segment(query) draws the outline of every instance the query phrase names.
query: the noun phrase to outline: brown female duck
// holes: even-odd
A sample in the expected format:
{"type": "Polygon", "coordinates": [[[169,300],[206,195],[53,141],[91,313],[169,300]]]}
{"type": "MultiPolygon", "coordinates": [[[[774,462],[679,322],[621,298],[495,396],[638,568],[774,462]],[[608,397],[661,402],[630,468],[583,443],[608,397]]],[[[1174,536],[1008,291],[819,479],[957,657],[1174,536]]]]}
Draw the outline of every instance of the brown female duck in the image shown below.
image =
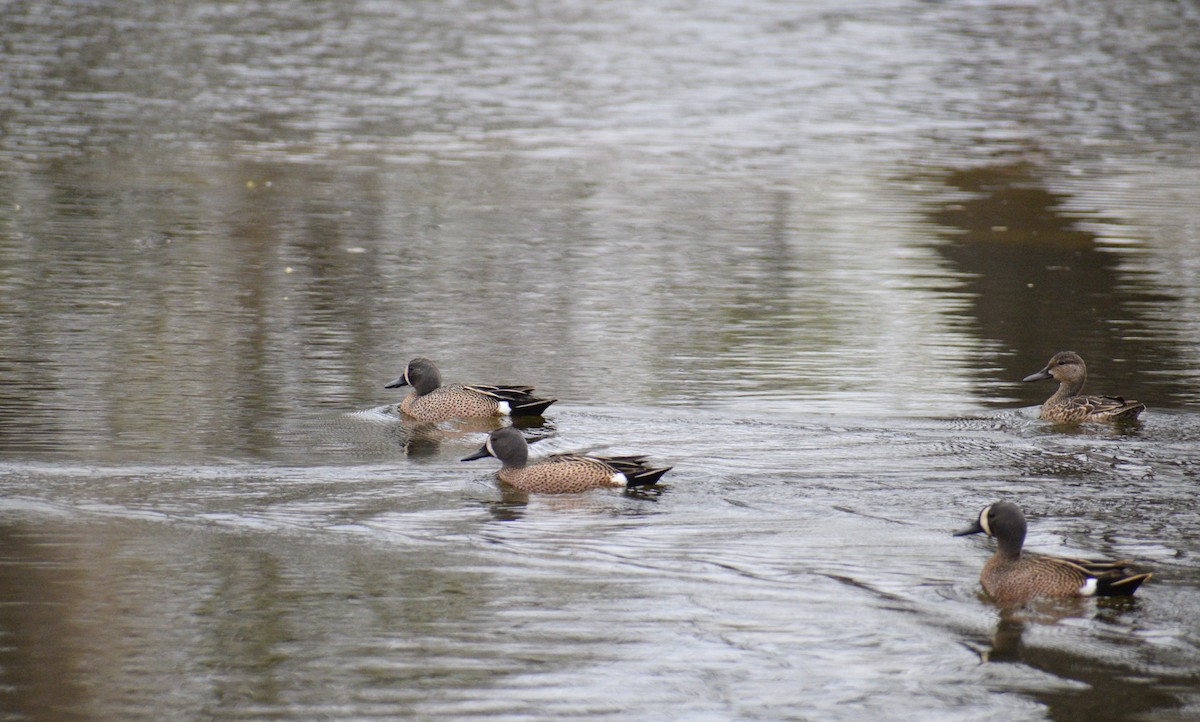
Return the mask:
{"type": "Polygon", "coordinates": [[[1023,379],[1027,382],[1053,378],[1059,382],[1059,388],[1041,407],[1040,418],[1057,423],[1078,423],[1084,421],[1123,421],[1135,419],[1146,408],[1143,403],[1116,396],[1090,396],[1081,394],[1087,375],[1086,366],[1082,358],[1075,352],[1065,351],[1054,355],[1043,369],[1023,379]]]}

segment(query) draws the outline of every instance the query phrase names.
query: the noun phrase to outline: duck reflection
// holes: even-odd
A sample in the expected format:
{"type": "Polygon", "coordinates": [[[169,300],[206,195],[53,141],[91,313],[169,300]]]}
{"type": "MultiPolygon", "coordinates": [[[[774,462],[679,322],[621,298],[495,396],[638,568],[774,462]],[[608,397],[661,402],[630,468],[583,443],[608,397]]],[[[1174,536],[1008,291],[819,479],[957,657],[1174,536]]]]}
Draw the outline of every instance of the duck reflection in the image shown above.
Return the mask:
{"type": "MultiPolygon", "coordinates": [[[[532,503],[554,512],[576,512],[602,514],[639,515],[647,512],[640,504],[630,508],[614,507],[612,493],[608,492],[555,495],[531,495],[504,484],[498,484],[500,499],[483,502],[494,521],[512,521],[524,519],[532,503]]],[[[665,492],[664,488],[656,486],[648,488],[633,488],[622,491],[621,496],[647,502],[657,502],[665,492]]]]}
{"type": "Polygon", "coordinates": [[[1086,618],[1089,607],[1087,601],[1082,599],[1066,600],[1052,600],[1040,599],[1021,608],[1001,608],[997,625],[990,641],[990,648],[985,650],[980,654],[984,662],[1021,662],[1024,650],[1023,637],[1028,624],[1052,625],[1068,618],[1086,618]]]}
{"type": "Polygon", "coordinates": [[[524,431],[530,444],[554,434],[555,428],[553,422],[541,416],[523,416],[506,419],[502,417],[473,418],[439,422],[424,422],[400,415],[398,427],[398,444],[407,456],[413,458],[432,457],[440,454],[444,443],[457,447],[476,444],[480,434],[485,435],[508,424],[524,431]]]}
{"type": "Polygon", "coordinates": [[[1102,618],[1108,624],[1122,625],[1121,616],[1135,608],[1137,603],[1132,597],[1117,600],[1083,601],[1046,600],[1019,608],[1002,609],[988,647],[980,653],[984,662],[1022,664],[1058,679],[1079,684],[1041,686],[1026,690],[1028,695],[1049,707],[1048,719],[1101,721],[1110,720],[1150,719],[1166,710],[1182,708],[1183,700],[1167,691],[1177,683],[1186,689],[1187,679],[1172,680],[1159,677],[1149,680],[1138,660],[1102,659],[1069,649],[1065,645],[1039,644],[1036,640],[1038,628],[1049,628],[1068,619],[1102,618]]]}

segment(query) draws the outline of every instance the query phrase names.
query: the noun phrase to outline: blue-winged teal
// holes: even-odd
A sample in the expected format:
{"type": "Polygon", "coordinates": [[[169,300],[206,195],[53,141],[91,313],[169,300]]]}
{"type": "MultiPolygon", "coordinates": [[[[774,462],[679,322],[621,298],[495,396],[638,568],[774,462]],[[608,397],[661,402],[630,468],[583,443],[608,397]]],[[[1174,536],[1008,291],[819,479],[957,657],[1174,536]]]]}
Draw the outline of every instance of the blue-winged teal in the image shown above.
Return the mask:
{"type": "Polygon", "coordinates": [[[476,452],[463,458],[463,462],[491,456],[503,462],[498,476],[501,481],[523,492],[552,494],[581,492],[599,488],[622,488],[654,485],[671,467],[652,468],[646,465],[646,457],[641,455],[608,457],[566,453],[551,455],[528,464],[528,444],[520,431],[511,427],[503,427],[492,432],[483,446],[476,452]]]}
{"type": "Polygon", "coordinates": [[[1080,395],[1087,377],[1086,367],[1082,358],[1076,352],[1064,351],[1054,355],[1043,369],[1025,378],[1026,382],[1053,378],[1060,382],[1059,388],[1041,407],[1040,418],[1057,423],[1076,423],[1084,421],[1110,421],[1133,420],[1145,409],[1145,404],[1115,396],[1094,396],[1080,395]]]}
{"type": "Polygon", "coordinates": [[[1009,502],[997,502],[983,509],[972,526],[957,532],[955,536],[985,533],[997,540],[997,550],[984,566],[980,578],[983,588],[996,603],[1002,606],[1018,605],[1034,597],[1072,598],[1076,597],[1132,595],[1141,584],[1151,577],[1151,573],[1129,574],[1124,570],[1131,560],[1095,561],[1022,552],[1026,531],[1026,520],[1020,508],[1009,502]]]}
{"type": "Polygon", "coordinates": [[[508,415],[541,415],[556,399],[539,398],[532,395],[534,386],[465,385],[453,384],[442,386],[440,374],[435,364],[428,359],[419,357],[411,360],[400,377],[384,386],[393,389],[407,385],[413,388],[398,405],[402,412],[420,421],[442,421],[458,418],[472,418],[508,415]]]}

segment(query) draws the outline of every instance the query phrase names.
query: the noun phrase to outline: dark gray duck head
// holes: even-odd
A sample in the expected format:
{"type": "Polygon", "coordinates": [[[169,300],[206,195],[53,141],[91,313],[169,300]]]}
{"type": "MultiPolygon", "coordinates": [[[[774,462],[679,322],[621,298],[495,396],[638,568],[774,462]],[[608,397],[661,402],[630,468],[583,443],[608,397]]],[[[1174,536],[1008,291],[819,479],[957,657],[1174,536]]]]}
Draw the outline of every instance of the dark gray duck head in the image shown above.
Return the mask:
{"type": "Polygon", "coordinates": [[[432,361],[423,357],[418,357],[411,360],[400,377],[385,385],[385,388],[396,388],[406,386],[412,386],[419,396],[425,395],[441,386],[440,372],[432,361]]]}
{"type": "Polygon", "coordinates": [[[1019,555],[1027,532],[1026,518],[1020,508],[1011,502],[1001,501],[985,507],[971,526],[954,533],[954,537],[980,533],[985,533],[997,540],[1000,550],[1008,554],[1019,555]]]}
{"type": "Polygon", "coordinates": [[[526,440],[519,430],[512,427],[502,427],[491,432],[484,445],[477,451],[461,459],[464,462],[490,456],[499,459],[505,467],[522,467],[526,465],[528,458],[528,445],[526,440]]]}

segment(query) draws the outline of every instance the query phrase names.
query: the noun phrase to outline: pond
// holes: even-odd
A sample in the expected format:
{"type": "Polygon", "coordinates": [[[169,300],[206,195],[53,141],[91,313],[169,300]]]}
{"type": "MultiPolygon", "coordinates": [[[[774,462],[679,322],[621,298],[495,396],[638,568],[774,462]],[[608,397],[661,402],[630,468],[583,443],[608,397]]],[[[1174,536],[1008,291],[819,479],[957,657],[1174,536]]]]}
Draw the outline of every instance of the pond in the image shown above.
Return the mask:
{"type": "Polygon", "coordinates": [[[1156,720],[1200,717],[1200,517],[1195,513],[1200,445],[1200,10],[1185,3],[807,2],[708,3],[251,2],[55,4],[8,2],[0,38],[0,719],[853,719],[1156,720]],[[557,401],[542,418],[520,421],[533,452],[643,453],[673,470],[652,490],[525,497],[497,487],[495,459],[459,463],[485,440],[486,423],[417,428],[395,410],[403,390],[384,389],[414,356],[434,358],[447,382],[532,384],[557,401]],[[1000,610],[981,594],[978,575],[995,541],[950,536],[999,498],[1018,502],[1029,518],[1028,548],[1082,557],[1127,557],[1154,575],[1133,598],[1000,610]],[[1054,384],[1021,382],[1066,348],[1088,361],[1088,391],[1137,398],[1149,407],[1136,424],[1057,427],[1036,418],[1054,384]]]}

